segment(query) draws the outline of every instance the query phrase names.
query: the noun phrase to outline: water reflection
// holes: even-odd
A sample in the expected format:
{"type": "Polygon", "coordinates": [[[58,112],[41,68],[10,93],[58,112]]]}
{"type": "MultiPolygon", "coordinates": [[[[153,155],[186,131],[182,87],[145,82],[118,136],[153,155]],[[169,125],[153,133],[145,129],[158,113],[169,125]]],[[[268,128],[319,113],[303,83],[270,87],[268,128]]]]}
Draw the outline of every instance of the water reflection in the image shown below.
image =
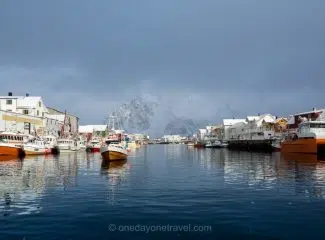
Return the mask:
{"type": "Polygon", "coordinates": [[[101,170],[101,174],[107,178],[108,186],[107,198],[110,204],[112,205],[116,204],[116,196],[119,192],[120,189],[124,184],[127,180],[127,179],[131,165],[127,163],[127,160],[124,160],[120,161],[114,161],[110,162],[106,161],[102,161],[101,170]]]}
{"type": "Polygon", "coordinates": [[[69,154],[62,158],[57,158],[53,156],[41,156],[27,157],[22,160],[0,161],[0,196],[3,200],[0,200],[0,208],[4,216],[11,214],[24,214],[39,213],[42,209],[41,202],[48,189],[61,187],[64,191],[68,187],[76,187],[76,177],[78,173],[77,164],[77,154],[69,154]]]}
{"type": "MultiPolygon", "coordinates": [[[[271,189],[279,191],[283,188],[283,184],[287,184],[287,194],[298,194],[307,197],[325,198],[325,162],[319,161],[316,155],[284,155],[280,153],[275,153],[271,154],[230,151],[226,150],[220,156],[217,161],[224,159],[224,182],[230,184],[244,184],[254,188],[262,190],[271,189]]],[[[222,164],[219,165],[221,168],[222,164]]]]}
{"type": "Polygon", "coordinates": [[[181,146],[183,145],[175,144],[165,144],[167,145],[163,145],[165,149],[165,154],[166,158],[170,160],[179,159],[182,154],[182,150],[184,150],[185,149],[181,146]]]}

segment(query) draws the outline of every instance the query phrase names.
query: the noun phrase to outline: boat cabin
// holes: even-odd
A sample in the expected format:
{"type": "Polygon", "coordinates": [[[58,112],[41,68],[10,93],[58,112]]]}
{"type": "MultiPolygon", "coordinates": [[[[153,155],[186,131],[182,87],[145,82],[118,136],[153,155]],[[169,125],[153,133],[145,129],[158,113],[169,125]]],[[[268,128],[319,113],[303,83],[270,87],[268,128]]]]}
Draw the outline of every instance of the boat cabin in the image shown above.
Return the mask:
{"type": "Polygon", "coordinates": [[[45,141],[50,142],[55,142],[56,141],[56,137],[52,136],[47,136],[43,137],[45,141]]]}
{"type": "Polygon", "coordinates": [[[24,140],[24,135],[20,135],[11,133],[1,133],[0,136],[0,141],[5,142],[11,144],[22,144],[24,140]]]}
{"type": "Polygon", "coordinates": [[[325,109],[319,109],[313,108],[313,110],[312,111],[300,113],[293,115],[288,119],[287,126],[290,129],[295,129],[299,128],[299,124],[300,124],[305,120],[312,121],[316,121],[324,114],[325,110],[325,109]]]}
{"type": "Polygon", "coordinates": [[[39,139],[32,139],[28,141],[27,144],[29,143],[30,144],[41,146],[45,146],[44,141],[43,141],[39,139]]]}
{"type": "Polygon", "coordinates": [[[316,138],[320,136],[324,137],[325,135],[325,121],[307,121],[300,124],[299,123],[298,131],[299,135],[298,133],[299,138],[316,138]]]}
{"type": "Polygon", "coordinates": [[[56,142],[58,142],[58,144],[73,144],[73,140],[67,139],[60,139],[56,142]]]}

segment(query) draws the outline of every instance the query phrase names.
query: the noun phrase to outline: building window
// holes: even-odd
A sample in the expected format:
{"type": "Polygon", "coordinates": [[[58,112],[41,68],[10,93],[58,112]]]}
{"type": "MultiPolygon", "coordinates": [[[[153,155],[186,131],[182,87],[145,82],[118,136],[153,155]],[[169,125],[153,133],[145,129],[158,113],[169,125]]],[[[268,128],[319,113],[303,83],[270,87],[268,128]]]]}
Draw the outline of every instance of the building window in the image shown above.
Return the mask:
{"type": "Polygon", "coordinates": [[[39,110],[37,110],[37,116],[39,116],[39,110]]]}
{"type": "Polygon", "coordinates": [[[23,114],[29,115],[27,114],[29,113],[28,110],[23,110],[23,114]]]}
{"type": "Polygon", "coordinates": [[[41,102],[39,102],[39,107],[41,107],[41,102]]]}
{"type": "Polygon", "coordinates": [[[42,114],[42,117],[44,117],[44,111],[42,114]]]}
{"type": "Polygon", "coordinates": [[[8,99],[7,101],[6,99],[6,104],[8,105],[12,105],[12,99],[8,99]]]}

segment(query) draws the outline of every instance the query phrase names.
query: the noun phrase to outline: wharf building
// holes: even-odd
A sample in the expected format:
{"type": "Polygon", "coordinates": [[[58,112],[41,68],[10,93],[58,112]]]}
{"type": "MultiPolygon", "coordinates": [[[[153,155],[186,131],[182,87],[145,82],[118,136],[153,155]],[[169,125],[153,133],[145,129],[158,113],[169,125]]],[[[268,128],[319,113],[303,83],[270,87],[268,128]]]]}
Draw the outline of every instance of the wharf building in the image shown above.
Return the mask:
{"type": "Polygon", "coordinates": [[[71,126],[69,130],[72,134],[78,132],[78,127],[79,121],[77,117],[66,115],[62,112],[53,112],[53,109],[46,106],[42,97],[40,96],[30,96],[28,93],[24,96],[14,96],[12,92],[9,92],[7,96],[0,96],[0,132],[13,132],[36,135],[52,135],[59,138],[63,125],[71,126]]]}

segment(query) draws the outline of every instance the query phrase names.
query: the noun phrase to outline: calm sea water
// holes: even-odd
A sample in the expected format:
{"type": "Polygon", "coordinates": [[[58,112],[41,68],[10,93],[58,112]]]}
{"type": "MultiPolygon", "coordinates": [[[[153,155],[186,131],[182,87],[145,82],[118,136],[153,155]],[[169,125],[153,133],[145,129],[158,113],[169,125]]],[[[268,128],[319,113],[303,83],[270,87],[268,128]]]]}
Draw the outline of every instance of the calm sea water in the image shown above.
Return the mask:
{"type": "Polygon", "coordinates": [[[0,239],[162,239],[171,238],[196,239],[200,237],[206,239],[323,239],[325,235],[325,164],[310,156],[282,156],[278,153],[268,154],[229,151],[225,149],[190,149],[184,145],[149,145],[131,153],[127,162],[122,162],[103,165],[99,154],[88,154],[84,152],[63,154],[56,158],[52,156],[27,158],[22,161],[0,161],[0,239]]]}

